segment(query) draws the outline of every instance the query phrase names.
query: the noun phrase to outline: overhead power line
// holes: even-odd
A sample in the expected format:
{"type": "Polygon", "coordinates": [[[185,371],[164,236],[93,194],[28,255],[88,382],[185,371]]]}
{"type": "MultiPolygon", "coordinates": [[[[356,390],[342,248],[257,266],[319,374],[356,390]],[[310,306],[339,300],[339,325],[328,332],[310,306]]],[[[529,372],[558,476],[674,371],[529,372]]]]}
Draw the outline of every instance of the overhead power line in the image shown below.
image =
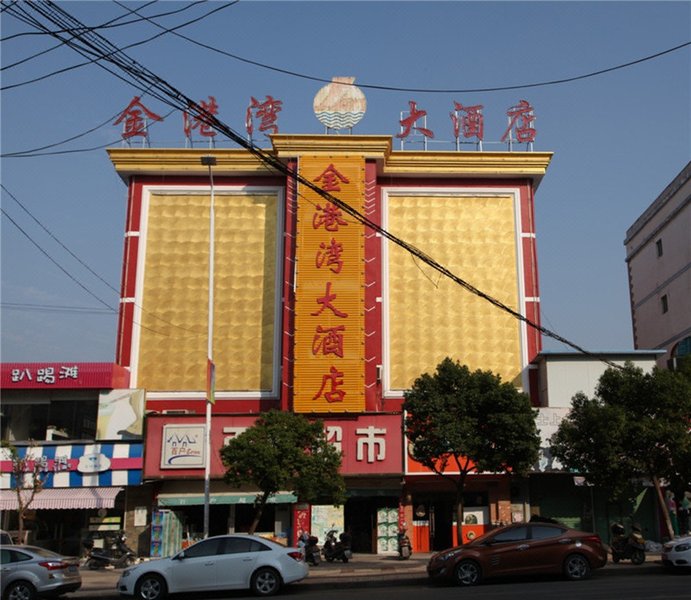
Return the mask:
{"type": "MultiPolygon", "coordinates": [[[[8,190],[5,185],[0,183],[0,188],[13,200],[19,205],[22,210],[58,244],[64,250],[83,267],[111,290],[119,295],[119,290],[102,277],[96,272],[75,253],[69,248],[58,238],[36,217],[31,212],[31,211],[8,190]]],[[[2,212],[25,237],[67,275],[81,287],[107,307],[110,312],[119,312],[114,308],[104,302],[75,277],[64,268],[3,210],[2,212]]],[[[142,307],[135,303],[134,304],[137,308],[161,322],[171,326],[194,334],[198,337],[206,332],[197,331],[169,321],[142,307]]],[[[161,332],[145,327],[151,331],[162,335],[166,335],[161,332]]],[[[134,323],[141,326],[138,322],[132,321],[134,323]]]]}
{"type": "Polygon", "coordinates": [[[40,312],[49,312],[72,313],[102,315],[113,316],[113,311],[109,309],[103,308],[57,305],[52,305],[29,303],[2,302],[0,305],[4,310],[16,310],[40,312]]]}
{"type": "MultiPolygon", "coordinates": [[[[113,122],[122,112],[121,110],[98,125],[72,137],[37,148],[0,154],[0,158],[23,158],[74,153],[87,152],[112,146],[121,141],[121,138],[93,147],[47,152],[41,152],[81,138],[113,122]]],[[[172,109],[162,116],[163,121],[177,109],[172,109]]],[[[159,124],[157,120],[148,125],[148,130],[159,124]]]]}
{"type": "MultiPolygon", "coordinates": [[[[583,354],[599,360],[615,368],[620,366],[595,353],[591,352],[558,334],[534,322],[502,302],[474,286],[411,244],[394,235],[337,197],[325,191],[282,162],[279,158],[248,141],[181,91],[130,57],[100,34],[92,31],[77,19],[52,2],[31,4],[31,8],[59,27],[79,33],[65,43],[84,56],[93,56],[100,67],[107,68],[101,63],[108,62],[130,78],[129,82],[135,87],[151,86],[153,96],[165,103],[184,111],[228,137],[277,172],[308,188],[349,215],[357,221],[399,246],[460,286],[527,325],[583,354]]],[[[45,25],[41,24],[42,31],[50,31],[45,25]]],[[[52,33],[60,39],[61,34],[52,33]]]]}
{"type": "MultiPolygon", "coordinates": [[[[534,88],[569,83],[597,76],[643,63],[677,51],[691,45],[691,40],[668,49],[637,59],[625,63],[584,74],[539,82],[488,87],[452,89],[454,88],[445,88],[402,87],[387,85],[361,82],[348,84],[360,88],[384,91],[407,92],[437,94],[493,92],[534,88]]],[[[127,9],[143,18],[164,31],[200,47],[244,63],[290,76],[323,83],[331,83],[332,79],[302,73],[278,67],[240,56],[199,41],[172,29],[168,29],[154,21],[152,17],[145,17],[136,9],[127,9]]],[[[117,4],[126,9],[127,7],[116,0],[117,4]]]]}
{"type": "MultiPolygon", "coordinates": [[[[164,35],[200,21],[236,3],[232,3],[219,6],[196,18],[183,23],[148,38],[128,45],[123,49],[130,49],[150,42],[164,35]]],[[[59,69],[47,74],[25,81],[0,87],[0,91],[7,91],[44,80],[53,76],[67,72],[90,64],[99,59],[95,58],[86,62],[59,69]]],[[[32,18],[28,16],[28,12],[25,8],[13,6],[8,7],[9,13],[29,25],[36,26],[36,24],[32,18]]],[[[72,31],[64,28],[63,30],[47,31],[43,32],[61,40],[61,45],[68,44],[67,40],[58,37],[72,31]]],[[[87,30],[92,31],[97,28],[85,26],[87,30]]],[[[72,34],[79,35],[79,30],[72,32],[72,34]]]]}

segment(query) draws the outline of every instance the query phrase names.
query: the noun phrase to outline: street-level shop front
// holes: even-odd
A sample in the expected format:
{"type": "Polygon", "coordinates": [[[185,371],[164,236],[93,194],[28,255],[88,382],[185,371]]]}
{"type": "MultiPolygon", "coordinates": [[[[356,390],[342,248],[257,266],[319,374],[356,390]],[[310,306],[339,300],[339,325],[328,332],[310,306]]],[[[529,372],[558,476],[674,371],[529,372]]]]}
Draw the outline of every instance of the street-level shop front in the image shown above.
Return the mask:
{"type": "MultiPolygon", "coordinates": [[[[128,443],[89,443],[32,445],[16,447],[19,460],[27,459],[27,477],[37,464],[42,481],[41,488],[34,496],[25,515],[23,542],[39,545],[68,555],[81,555],[82,541],[89,535],[99,540],[109,531],[125,530],[125,515],[127,508],[127,491],[129,487],[141,485],[142,459],[142,442],[128,443]]],[[[11,473],[12,462],[4,448],[1,462],[3,487],[0,491],[0,507],[3,529],[15,532],[19,531],[18,518],[19,500],[17,486],[11,473]]],[[[23,504],[28,503],[32,489],[24,489],[19,492],[23,504]]]]}
{"type": "MultiPolygon", "coordinates": [[[[342,473],[346,481],[348,501],[342,507],[313,506],[302,502],[287,489],[273,498],[264,513],[257,532],[285,543],[295,544],[300,531],[307,530],[322,540],[329,529],[350,530],[355,551],[370,552],[389,548],[394,524],[397,528],[402,476],[401,416],[397,414],[369,414],[323,419],[328,440],[343,452],[342,473]]],[[[177,548],[197,540],[203,535],[204,481],[205,456],[204,451],[205,419],[200,415],[148,415],[144,475],[154,490],[155,511],[162,511],[161,519],[176,525],[164,528],[172,539],[160,540],[166,550],[177,548]]],[[[247,531],[253,517],[253,504],[258,490],[232,488],[222,481],[225,470],[220,458],[220,450],[227,441],[255,423],[256,415],[213,415],[211,427],[210,486],[209,501],[209,535],[247,531]]]]}
{"type": "Polygon", "coordinates": [[[18,511],[20,500],[26,508],[23,540],[71,555],[81,555],[81,541],[88,535],[96,537],[95,544],[109,531],[126,530],[134,549],[139,549],[139,537],[147,535],[149,500],[142,486],[144,390],[129,388],[129,372],[117,363],[55,362],[1,363],[2,410],[1,437],[9,445],[0,449],[0,509],[2,513],[2,527],[17,536],[19,532],[18,511]],[[29,503],[32,490],[39,490],[29,503]]]}

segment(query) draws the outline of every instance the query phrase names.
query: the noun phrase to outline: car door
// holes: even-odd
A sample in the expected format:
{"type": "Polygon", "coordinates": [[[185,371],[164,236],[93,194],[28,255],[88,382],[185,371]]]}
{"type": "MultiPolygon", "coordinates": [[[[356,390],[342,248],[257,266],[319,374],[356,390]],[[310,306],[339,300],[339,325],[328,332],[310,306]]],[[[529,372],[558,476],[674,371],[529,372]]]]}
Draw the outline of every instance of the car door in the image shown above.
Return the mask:
{"type": "Polygon", "coordinates": [[[239,536],[225,538],[223,553],[219,558],[218,567],[218,589],[240,589],[247,588],[262,548],[268,548],[260,542],[249,537],[239,536]]]}
{"type": "Polygon", "coordinates": [[[528,548],[524,553],[528,560],[531,572],[546,572],[561,571],[560,566],[564,557],[564,545],[570,543],[570,539],[563,536],[566,529],[555,525],[537,524],[530,524],[530,538],[528,541],[528,548]]]}
{"type": "Polygon", "coordinates": [[[2,577],[3,589],[12,581],[21,577],[21,574],[17,572],[21,570],[26,566],[24,563],[28,564],[32,557],[29,555],[16,549],[3,548],[0,552],[0,569],[2,577]]]}
{"type": "Polygon", "coordinates": [[[171,593],[214,590],[218,589],[217,570],[223,538],[210,538],[190,546],[172,559],[169,574],[171,593]]]}
{"type": "Polygon", "coordinates": [[[501,531],[487,541],[487,558],[485,566],[488,575],[500,575],[520,572],[526,568],[527,560],[525,553],[528,547],[528,526],[516,526],[501,531]]]}

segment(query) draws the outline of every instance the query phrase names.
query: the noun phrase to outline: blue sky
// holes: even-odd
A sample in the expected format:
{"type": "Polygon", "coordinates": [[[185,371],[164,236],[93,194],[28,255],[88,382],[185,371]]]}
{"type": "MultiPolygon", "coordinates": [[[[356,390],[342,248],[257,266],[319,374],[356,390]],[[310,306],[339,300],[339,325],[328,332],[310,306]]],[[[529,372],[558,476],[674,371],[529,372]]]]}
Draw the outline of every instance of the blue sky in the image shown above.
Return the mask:
{"type": "MultiPolygon", "coordinates": [[[[641,59],[691,41],[691,2],[320,2],[243,0],[237,3],[204,2],[176,14],[155,19],[169,29],[219,8],[213,15],[176,31],[208,46],[276,69],[262,68],[167,34],[126,52],[193,99],[217,98],[220,119],[241,133],[249,99],[273,96],[284,103],[278,122],[281,133],[324,133],[312,110],[313,98],[324,83],[274,70],[280,69],[327,80],[334,76],[354,76],[367,98],[368,110],[354,134],[397,134],[399,115],[412,99],[428,113],[427,125],[437,136],[431,149],[452,149],[449,115],[453,102],[484,105],[486,142],[498,141],[506,128],[506,110],[524,98],[533,105],[537,119],[535,150],[554,152],[553,160],[536,196],[537,241],[543,325],[591,351],[633,349],[624,244],[625,231],[685,165],[691,156],[691,46],[639,64],[575,82],[502,91],[462,92],[392,91],[366,88],[363,84],[401,88],[460,90],[516,86],[575,77],[641,59]]],[[[117,308],[127,191],[107,157],[105,146],[119,146],[120,129],[112,124],[138,91],[96,65],[83,66],[31,83],[23,83],[83,62],[83,58],[64,46],[14,65],[58,43],[44,35],[15,35],[35,30],[4,12],[0,16],[2,39],[1,146],[2,150],[1,291],[1,361],[114,361],[117,315],[107,307],[117,308]],[[45,151],[30,151],[76,137],[45,151]]],[[[186,7],[183,2],[101,2],[57,3],[89,26],[101,25],[136,8],[151,17],[186,7]]],[[[182,116],[176,111],[150,130],[153,147],[183,147],[182,116]]],[[[148,22],[98,30],[121,48],[161,32],[148,22]]],[[[143,104],[163,117],[171,110],[158,100],[143,95],[143,104]]],[[[563,345],[545,338],[545,349],[566,350],[563,345]]],[[[486,143],[487,150],[504,148],[486,143]]]]}

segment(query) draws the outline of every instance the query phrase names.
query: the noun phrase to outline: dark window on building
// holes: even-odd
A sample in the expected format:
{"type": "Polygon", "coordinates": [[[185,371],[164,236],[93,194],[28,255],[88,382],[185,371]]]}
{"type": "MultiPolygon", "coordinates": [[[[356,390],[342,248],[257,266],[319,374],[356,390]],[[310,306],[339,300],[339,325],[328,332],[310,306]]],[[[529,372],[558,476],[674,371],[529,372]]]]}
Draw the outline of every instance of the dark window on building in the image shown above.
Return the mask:
{"type": "Polygon", "coordinates": [[[661,298],[661,305],[662,313],[667,313],[669,309],[668,303],[668,299],[667,295],[663,295],[661,298]]]}
{"type": "Polygon", "coordinates": [[[661,239],[656,240],[656,246],[657,256],[660,257],[663,255],[663,244],[661,239]]]}
{"type": "Polygon", "coordinates": [[[28,391],[3,392],[1,437],[5,439],[24,440],[91,440],[95,439],[98,405],[98,401],[93,392],[73,391],[59,391],[38,394],[28,391]]]}

